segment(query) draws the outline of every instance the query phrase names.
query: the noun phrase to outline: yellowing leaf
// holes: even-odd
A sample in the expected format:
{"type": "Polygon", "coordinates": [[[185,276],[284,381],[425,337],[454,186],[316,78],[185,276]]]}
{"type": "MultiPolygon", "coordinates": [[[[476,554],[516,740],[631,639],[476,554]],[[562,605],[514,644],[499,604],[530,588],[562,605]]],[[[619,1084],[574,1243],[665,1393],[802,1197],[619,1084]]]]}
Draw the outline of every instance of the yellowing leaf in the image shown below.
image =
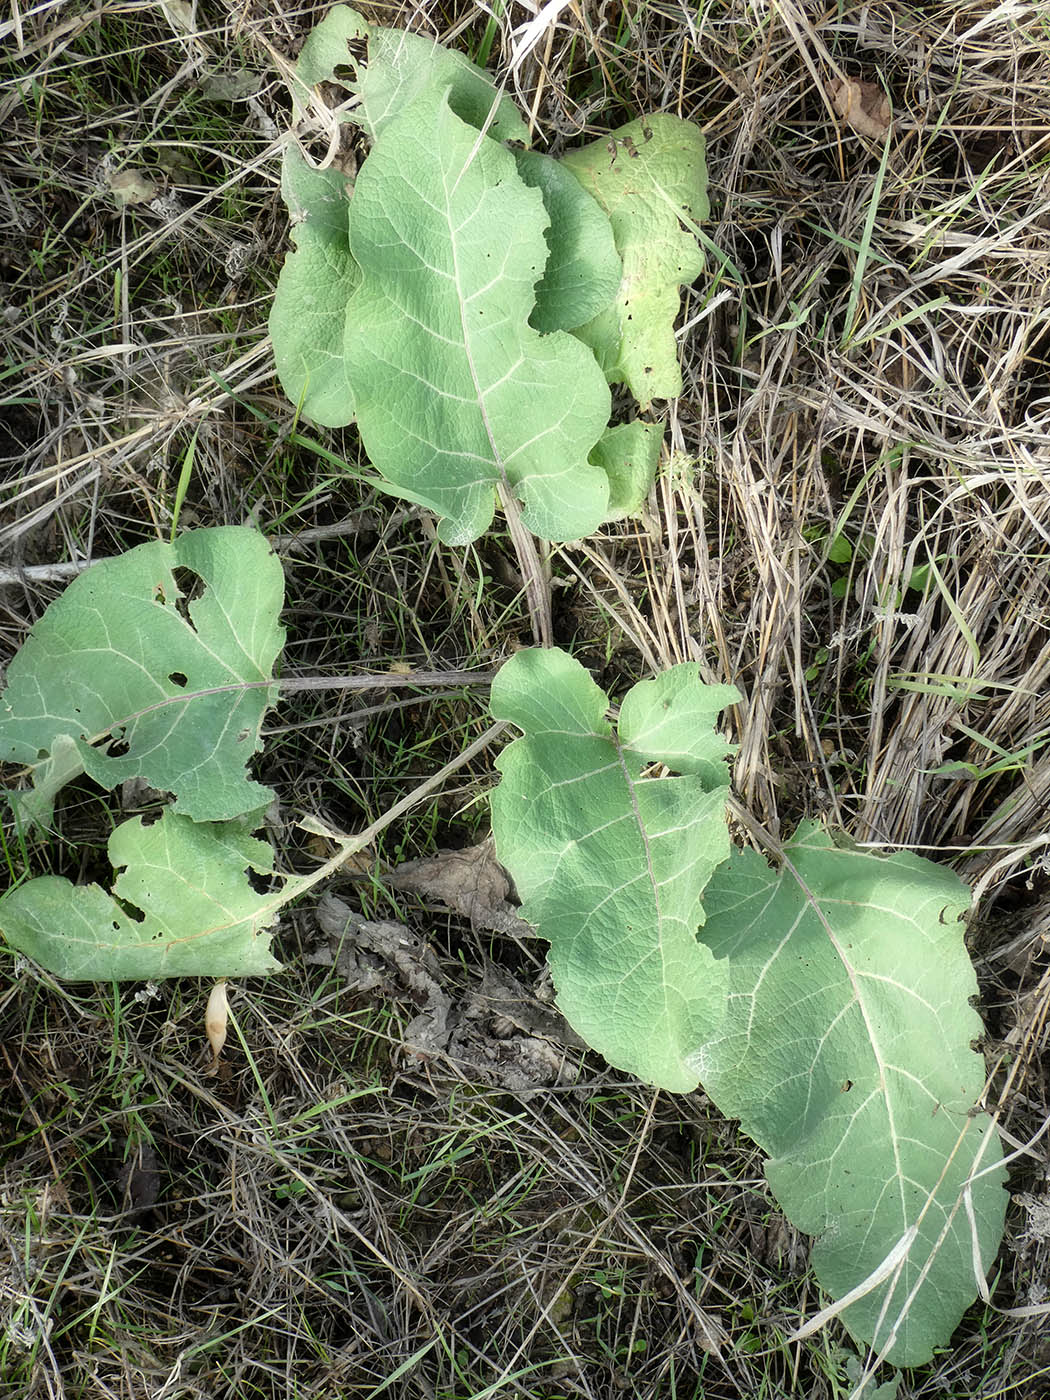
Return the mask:
{"type": "Polygon", "coordinates": [[[123,207],[134,204],[147,203],[156,197],[158,190],[156,183],[148,177],[145,171],[134,169],[124,169],[107,173],[106,180],[110,190],[119,206],[123,207]]]}
{"type": "Polygon", "coordinates": [[[695,125],[669,114],[657,114],[631,122],[611,135],[565,155],[562,162],[608,214],[623,267],[622,283],[612,306],[575,333],[594,350],[610,382],[625,382],[643,407],[653,399],[675,397],[682,387],[673,326],[680,306],[680,286],[691,283],[704,269],[704,258],[695,236],[682,223],[695,225],[708,216],[705,138],[695,125]]]}

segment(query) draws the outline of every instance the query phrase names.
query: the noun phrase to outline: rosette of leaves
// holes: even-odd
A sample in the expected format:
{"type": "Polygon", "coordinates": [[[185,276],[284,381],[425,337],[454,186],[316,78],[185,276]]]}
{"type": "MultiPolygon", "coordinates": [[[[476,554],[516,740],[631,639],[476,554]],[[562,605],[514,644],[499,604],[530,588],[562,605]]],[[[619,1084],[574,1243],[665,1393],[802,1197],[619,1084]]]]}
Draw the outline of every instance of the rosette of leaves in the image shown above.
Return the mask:
{"type": "Polygon", "coordinates": [[[306,111],[318,83],[341,82],[353,95],[339,116],[359,126],[372,143],[356,179],[311,166],[294,144],[287,149],[281,187],[293,221],[293,247],[282,272],[269,321],[277,367],[284,389],[305,415],[330,428],[354,422],[384,490],[434,510],[444,540],[463,544],[479,537],[490,523],[497,499],[520,506],[523,525],[545,540],[571,540],[638,509],[655,474],[662,438],[658,425],[636,418],[610,426],[609,383],[626,383],[642,405],[681,390],[673,329],[682,284],[696,277],[704,264],[689,224],[706,214],[704,138],[694,125],[663,113],[563,160],[505,145],[527,141],[527,127],[511,100],[463,56],[416,35],[371,25],[347,6],[335,6],[307,39],[292,83],[298,112],[306,111]]]}
{"type": "Polygon", "coordinates": [[[671,1091],[705,1090],[768,1154],[768,1183],[789,1220],[815,1237],[812,1266],[852,1334],[896,1365],[920,1365],[945,1343],[982,1283],[1002,1237],[1005,1205],[1001,1144],[992,1122],[977,1109],[984,1086],[984,1062],[972,1047],[982,1028],[970,1001],[978,991],[960,923],[969,894],[953,872],[910,854],[882,857],[807,825],[787,844],[778,870],[753,851],[731,849],[725,816],[728,781],[714,718],[737,694],[728,687],[702,687],[693,666],[680,666],[633,688],[623,702],[616,732],[605,717],[608,701],[575,660],[557,651],[529,651],[507,661],[493,685],[491,711],[523,731],[498,760],[503,779],[491,802],[496,849],[522,894],[524,915],[547,941],[559,1004],[572,1026],[616,1066],[671,1091]]]}

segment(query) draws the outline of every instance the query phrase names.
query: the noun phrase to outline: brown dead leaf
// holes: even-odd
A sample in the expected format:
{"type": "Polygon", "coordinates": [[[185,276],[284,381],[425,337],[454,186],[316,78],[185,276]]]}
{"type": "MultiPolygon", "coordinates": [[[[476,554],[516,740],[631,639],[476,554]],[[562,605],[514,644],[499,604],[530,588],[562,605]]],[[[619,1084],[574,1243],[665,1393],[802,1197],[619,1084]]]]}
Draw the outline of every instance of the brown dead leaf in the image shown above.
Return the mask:
{"type": "Polygon", "coordinates": [[[157,186],[147,175],[145,171],[134,169],[126,169],[106,173],[106,179],[110,190],[120,207],[124,207],[134,204],[147,203],[157,195],[157,186]]]}
{"type": "Polygon", "coordinates": [[[67,1211],[72,1210],[66,1186],[61,1180],[55,1179],[45,1181],[35,1200],[34,1206],[41,1231],[55,1208],[67,1211]]]}
{"type": "Polygon", "coordinates": [[[242,101],[259,91],[260,81],[258,76],[244,69],[238,68],[225,71],[214,70],[204,73],[199,80],[199,85],[205,97],[215,102],[235,102],[242,101]]]}
{"type": "Polygon", "coordinates": [[[421,1010],[405,1029],[406,1048],[428,1056],[446,1048],[450,1032],[449,1018],[452,1002],[440,984],[440,968],[432,951],[403,925],[393,921],[368,921],[335,896],[327,892],[318,903],[317,921],[329,944],[307,955],[309,964],[334,966],[357,992],[402,986],[421,1010]]]}
{"type": "Polygon", "coordinates": [[[432,857],[402,863],[384,878],[397,889],[440,903],[469,919],[473,927],[516,936],[531,933],[531,928],[520,919],[509,902],[510,883],[505,871],[496,858],[490,841],[464,849],[440,851],[432,857]]]}
{"type": "Polygon", "coordinates": [[[1014,1202],[1024,1207],[1028,1216],[1025,1228],[1017,1242],[1022,1250],[1028,1247],[1050,1244],[1050,1196],[1021,1192],[1012,1197],[1014,1202]]]}
{"type": "Polygon", "coordinates": [[[556,1008],[543,1002],[506,969],[487,961],[484,968],[482,985],[470,998],[469,1014],[477,1018],[486,1017],[494,1034],[508,1033],[508,1027],[534,1038],[546,1040],[558,1046],[565,1046],[582,1051],[587,1051],[587,1043],[574,1032],[556,1008]]]}
{"type": "MultiPolygon", "coordinates": [[[[368,847],[347,856],[339,868],[342,873],[349,876],[370,877],[376,866],[376,857],[373,848],[368,847]]],[[[338,849],[337,838],[314,830],[308,834],[304,842],[304,849],[309,856],[321,863],[328,861],[338,849]]]]}
{"type": "Polygon", "coordinates": [[[403,925],[390,921],[368,921],[335,896],[325,893],[317,906],[317,921],[326,941],[306,955],[306,963],[333,968],[358,993],[405,997],[418,1011],[404,1028],[404,1052],[408,1057],[432,1062],[439,1057],[469,1079],[526,1094],[550,1083],[567,1082],[572,1079],[574,1058],[565,1051],[582,1045],[557,1012],[529,994],[511,974],[487,966],[481,989],[465,990],[444,972],[433,950],[403,925]]]}
{"type": "Polygon", "coordinates": [[[827,88],[836,112],[858,135],[882,142],[890,128],[892,114],[889,101],[882,89],[875,83],[857,79],[834,79],[827,88]]]}
{"type": "Polygon", "coordinates": [[[196,29],[196,23],[194,11],[194,4],[189,0],[161,0],[161,8],[164,12],[172,28],[176,33],[193,34],[196,29]]]}

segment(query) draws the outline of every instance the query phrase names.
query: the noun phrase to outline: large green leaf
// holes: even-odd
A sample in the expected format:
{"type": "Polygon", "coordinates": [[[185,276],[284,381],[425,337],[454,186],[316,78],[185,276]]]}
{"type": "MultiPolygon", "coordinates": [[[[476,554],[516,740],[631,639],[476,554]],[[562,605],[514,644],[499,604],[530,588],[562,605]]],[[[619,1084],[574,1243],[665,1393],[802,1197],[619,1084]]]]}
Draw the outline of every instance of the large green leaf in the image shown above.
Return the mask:
{"type": "Polygon", "coordinates": [[[465,121],[499,140],[528,142],[528,128],[511,99],[498,92],[485,72],[456,51],[447,49],[428,37],[400,29],[372,25],[348,5],[334,5],[311,32],[302,48],[293,81],[309,88],[323,82],[343,82],[358,96],[358,105],[343,115],[343,119],[356,122],[374,139],[389,122],[425,92],[449,90],[452,108],[465,121]],[[367,49],[367,61],[359,62],[362,46],[367,49]]]}
{"type": "Polygon", "coordinates": [[[350,180],[336,167],[320,170],[311,167],[294,144],[286,148],[282,170],[282,193],[292,219],[291,237],[295,247],[285,258],[270,314],[269,327],[277,372],[286,395],[312,420],[326,427],[347,426],[354,418],[354,406],[343,354],[347,303],[360,278],[349,248],[350,180]]]}
{"type": "Polygon", "coordinates": [[[669,114],[657,114],[631,122],[607,137],[564,155],[563,163],[609,215],[623,267],[622,282],[613,305],[575,333],[593,348],[610,381],[626,383],[640,404],[680,394],[682,385],[674,332],[680,301],[679,286],[692,282],[704,269],[704,258],[695,236],[682,226],[683,219],[694,225],[707,217],[705,141],[697,126],[669,114]]]}
{"type": "Polygon", "coordinates": [[[706,1092],[770,1155],[767,1178],[786,1215],[800,1229],[818,1237],[811,1262],[826,1291],[840,1300],[877,1271],[914,1227],[915,1239],[887,1278],[844,1312],[843,1320],[857,1338],[886,1352],[895,1365],[920,1365],[945,1342],[977,1290],[974,1266],[987,1271],[1001,1239],[1005,1202],[1000,1169],[970,1182],[971,1174],[1001,1161],[999,1139],[987,1117],[970,1115],[984,1088],[984,1061],[971,1047],[983,1028],[969,1001],[978,991],[959,919],[969,903],[968,891],[949,870],[904,853],[885,859],[871,852],[834,846],[827,835],[807,824],[787,847],[784,868],[774,873],[755,852],[743,851],[714,873],[705,895],[704,945],[729,965],[729,1016],[703,1050],[701,1075],[706,1092]]]}
{"type": "Polygon", "coordinates": [[[58,977],[71,980],[123,980],[156,979],[182,975],[228,977],[267,973],[281,968],[269,950],[271,926],[275,916],[273,897],[254,892],[246,871],[264,874],[272,870],[271,846],[252,837],[242,823],[198,824],[167,810],[150,826],[135,817],[115,829],[108,844],[109,859],[118,873],[111,896],[98,885],[75,886],[63,878],[51,876],[35,878],[0,897],[0,934],[8,945],[32,957],[58,977]]]}
{"type": "Polygon", "coordinates": [[[610,220],[598,204],[557,160],[536,151],[517,151],[516,156],[518,171],[525,184],[541,192],[549,221],[545,233],[549,254],[542,279],[535,285],[536,302],[530,322],[538,331],[572,330],[593,319],[611,303],[621,283],[622,265],[616,249],[610,220]]]}
{"type": "Polygon", "coordinates": [[[58,789],[84,772],[108,789],[133,776],[175,795],[174,810],[198,821],[225,820],[264,809],[274,794],[247,777],[246,764],[260,746],[259,733],[263,716],[276,697],[276,688],[268,683],[285,635],[277,620],[283,597],[283,570],[262,535],[245,527],[222,527],[185,532],[174,544],[151,542],[88,569],[49,607],[7,669],[7,688],[0,697],[0,760],[27,766],[33,776],[33,791],[16,795],[26,819],[47,824],[58,789]],[[182,589],[202,585],[200,596],[188,599],[182,589]]]}
{"type": "Polygon", "coordinates": [[[492,684],[491,713],[520,727],[525,736],[511,743],[496,762],[503,778],[491,801],[496,850],[516,881],[525,916],[550,943],[550,961],[561,1009],[575,1029],[613,1064],[671,1091],[696,1088],[698,1054],[725,1014],[726,969],[695,936],[704,913],[699,899],[714,867],[728,857],[726,743],[713,729],[717,712],[740,697],[732,687],[704,687],[694,664],[681,665],[631,690],[622,705],[617,739],[604,717],[609,701],[578,662],[559,650],[522,651],[505,664],[492,684]],[[655,778],[642,771],[653,762],[665,762],[687,776],[655,778]]]}
{"type": "MultiPolygon", "coordinates": [[[[295,247],[284,261],[269,319],[276,368],[285,393],[312,420],[326,427],[343,427],[354,420],[354,402],[343,353],[347,301],[360,278],[349,245],[350,179],[335,166],[320,170],[310,166],[294,143],[286,148],[282,171],[282,194],[292,219],[291,236],[295,247]]],[[[458,53],[404,30],[373,26],[347,5],[333,5],[305,41],[292,80],[293,94],[302,106],[308,89],[326,81],[348,84],[359,103],[341,115],[375,137],[390,118],[427,90],[436,97],[448,89],[450,106],[466,121],[479,129],[491,120],[488,130],[499,139],[528,140],[526,128],[512,101],[498,93],[485,73],[458,53]],[[367,48],[367,62],[358,61],[367,48]]]]}
{"type": "Polygon", "coordinates": [[[345,349],[348,375],[354,386],[359,430],[367,453],[394,493],[426,505],[443,518],[438,533],[449,543],[464,544],[483,534],[494,514],[494,490],[501,484],[522,499],[524,525],[551,541],[577,538],[593,532],[604,518],[608,497],[608,478],[586,458],[609,420],[609,390],[592,353],[564,331],[541,336],[528,324],[547,257],[544,230],[547,220],[541,195],[523,185],[510,152],[464,123],[442,97],[427,91],[383,128],[356,181],[350,246],[363,278],[349,305],[345,349]]]}
{"type": "Polygon", "coordinates": [[[496,89],[488,76],[456,50],[449,49],[426,37],[405,30],[375,26],[369,29],[367,64],[358,71],[356,90],[362,103],[355,117],[374,139],[383,128],[423,94],[433,100],[443,89],[449,91],[449,105],[464,122],[500,141],[529,142],[528,127],[512,100],[496,89]]]}

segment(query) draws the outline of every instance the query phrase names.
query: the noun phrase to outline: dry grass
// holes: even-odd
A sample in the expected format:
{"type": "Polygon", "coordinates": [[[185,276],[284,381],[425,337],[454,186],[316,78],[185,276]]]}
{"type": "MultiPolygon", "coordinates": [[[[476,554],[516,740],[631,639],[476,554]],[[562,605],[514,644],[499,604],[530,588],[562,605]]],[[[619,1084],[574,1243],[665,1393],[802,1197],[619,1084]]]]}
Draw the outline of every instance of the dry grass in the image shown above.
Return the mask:
{"type": "MultiPolygon", "coordinates": [[[[508,76],[540,139],[557,148],[645,109],[680,111],[707,130],[712,187],[712,277],[689,293],[681,324],[687,390],[668,410],[673,455],[643,521],[554,555],[553,627],[610,689],[687,657],[745,693],[733,717],[738,798],[774,834],[823,813],[861,839],[950,859],[983,893],[973,935],[993,1081],[1015,1155],[1009,1227],[990,1308],[974,1308],[941,1358],[902,1379],[900,1396],[1034,1400],[1050,1386],[1045,1320],[1006,1314],[1048,1298],[1048,846],[1050,787],[1050,14],[1040,5],[575,0],[508,76]],[[893,108],[889,142],[858,135],[834,110],[834,79],[877,83],[893,108]]],[[[543,994],[538,946],[419,905],[375,878],[338,887],[372,919],[401,919],[430,945],[432,974],[477,1033],[471,1053],[407,1054],[405,1029],[420,1008],[389,965],[368,994],[303,957],[317,942],[314,911],[299,908],[282,925],[285,975],[237,989],[235,1035],[218,1078],[201,1072],[202,989],[182,981],[149,988],[64,987],[12,958],[0,974],[3,1037],[0,1393],[25,1399],[221,1400],[382,1395],[433,1400],[848,1396],[841,1333],[789,1345],[797,1319],[817,1307],[802,1241],[773,1209],[755,1152],[697,1096],[657,1097],[564,1045],[556,1071],[523,1083],[520,1030],[485,1011],[489,968],[543,994]]],[[[289,677],[408,665],[433,670],[492,666],[525,634],[509,542],[496,536],[463,553],[437,547],[428,520],[383,501],[338,466],[358,452],[351,431],[309,446],[276,386],[264,324],[287,233],[276,181],[288,107],[277,64],[294,55],[316,12],[211,0],[189,6],[74,0],[11,8],[1,101],[4,420],[0,442],[0,565],[0,649],[9,657],[78,560],[112,554],[169,529],[178,469],[194,431],[197,451],[183,524],[257,521],[281,537],[288,578],[289,677]],[[157,188],[153,200],[117,211],[107,181],[122,169],[142,170],[157,188]]],[[[279,708],[261,776],[280,790],[290,864],[293,819],[310,812],[345,830],[365,825],[466,745],[486,722],[478,693],[451,686],[436,697],[293,695],[279,708]]],[[[371,5],[374,15],[442,36],[506,72],[525,5],[371,5]]],[[[482,832],[490,767],[478,761],[420,815],[387,830],[379,868],[482,832]]],[[[96,799],[85,792],[68,803],[56,868],[75,873],[106,837],[96,799]]]]}

